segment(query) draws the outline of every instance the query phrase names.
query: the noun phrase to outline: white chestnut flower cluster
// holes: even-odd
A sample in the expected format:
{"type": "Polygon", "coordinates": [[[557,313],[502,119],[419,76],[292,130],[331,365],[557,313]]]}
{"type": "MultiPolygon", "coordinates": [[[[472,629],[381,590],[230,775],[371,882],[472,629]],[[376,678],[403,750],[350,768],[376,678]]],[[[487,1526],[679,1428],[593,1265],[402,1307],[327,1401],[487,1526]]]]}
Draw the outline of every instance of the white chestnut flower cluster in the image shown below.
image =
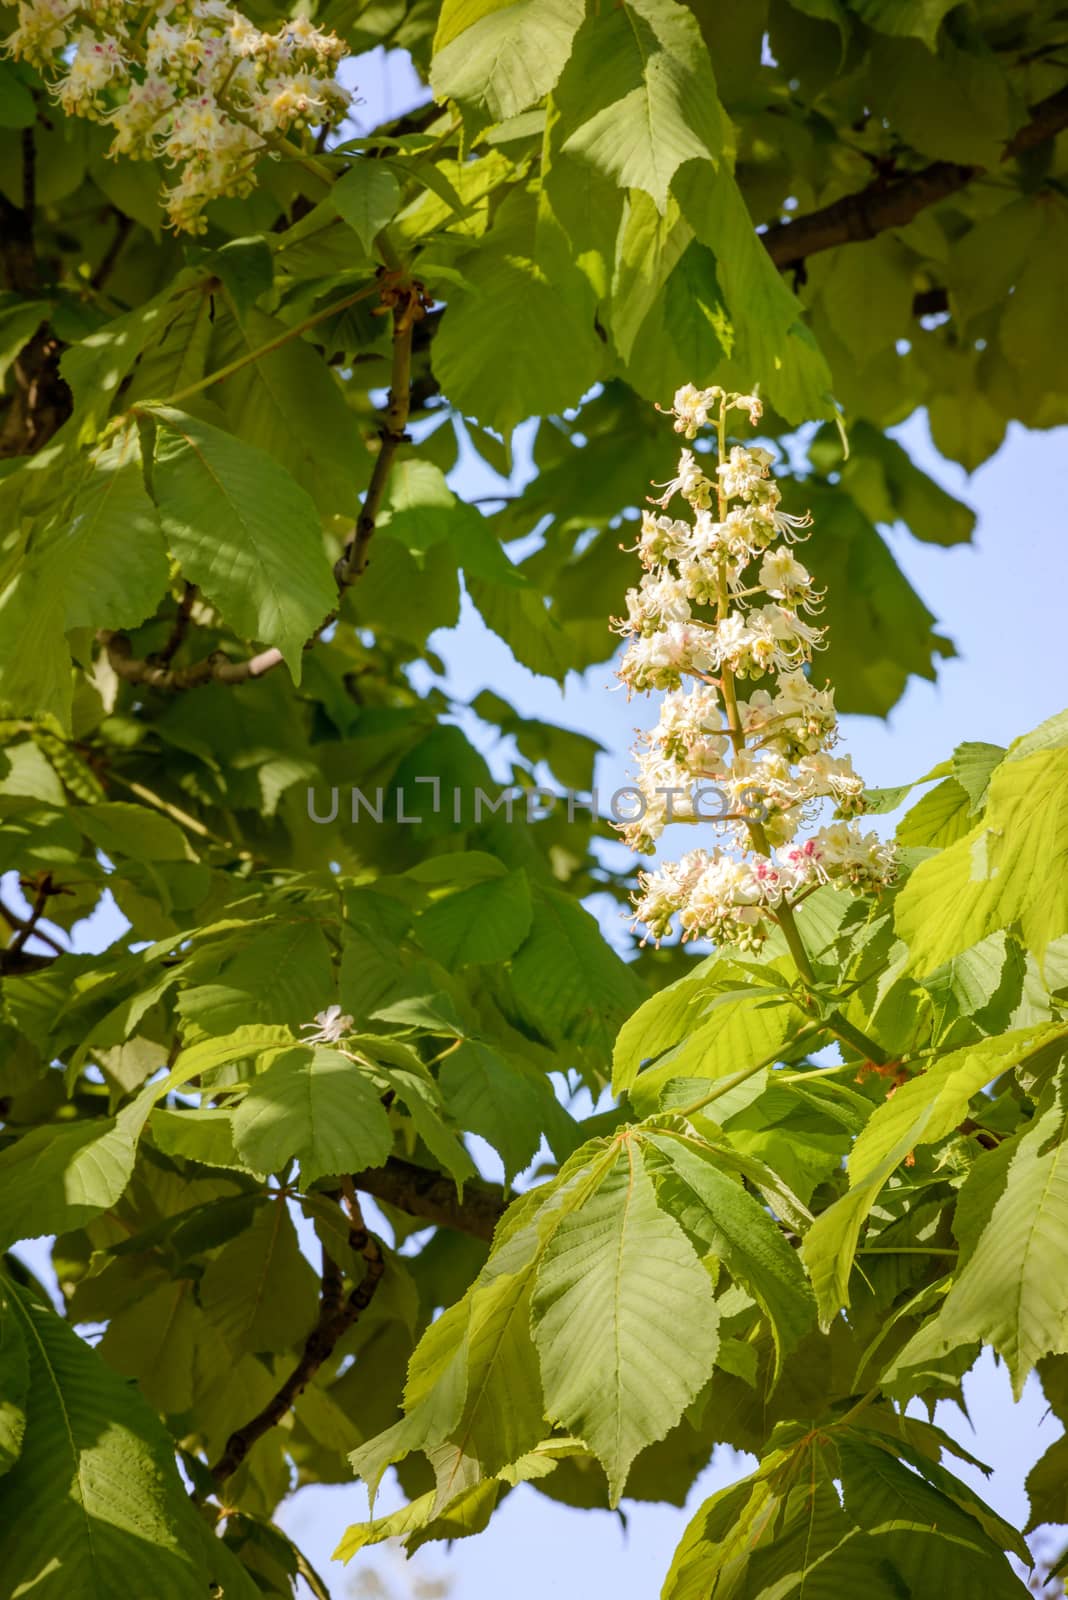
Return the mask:
{"type": "Polygon", "coordinates": [[[811,520],[783,513],[768,450],[728,443],[729,412],[742,409],[754,425],[762,414],[758,397],[687,385],[674,396],[675,430],[692,440],[703,426],[715,427],[718,450],[708,465],[684,448],[676,475],[644,515],[637,550],[644,570],[639,585],[627,593],[627,616],[613,624],[630,641],[617,673],[629,692],[665,691],[655,728],[641,734],[636,752],[639,813],[619,827],[628,846],[649,855],[670,822],[713,823],[721,829],[723,848],[693,850],[680,860],[640,874],[634,919],[658,942],[680,921],[684,939],[701,937],[757,949],[780,914],[825,882],[860,893],[879,890],[896,875],[893,848],[851,820],[865,810],[864,787],[848,756],[834,756],[838,730],[832,689],[815,686],[806,672],[825,632],[809,619],[820,610],[821,595],[793,549],[811,520]],[[829,802],[836,819],[800,839],[829,802]],[[676,519],[666,509],[679,496],[690,514],[676,519]],[[756,679],[747,699],[739,690],[756,679]]]}
{"type": "Polygon", "coordinates": [[[4,53],[28,61],[42,72],[63,112],[109,125],[115,134],[108,154],[139,159],[161,158],[178,176],[162,195],[172,228],[194,234],[207,231],[202,209],[210,200],[251,194],[256,164],[286,132],[338,123],[348,112],[351,96],[334,79],[346,45],[300,16],[283,22],[274,32],[262,31],[239,10],[219,0],[160,0],[149,5],[108,0],[19,0],[17,25],[3,44],[4,53]]]}

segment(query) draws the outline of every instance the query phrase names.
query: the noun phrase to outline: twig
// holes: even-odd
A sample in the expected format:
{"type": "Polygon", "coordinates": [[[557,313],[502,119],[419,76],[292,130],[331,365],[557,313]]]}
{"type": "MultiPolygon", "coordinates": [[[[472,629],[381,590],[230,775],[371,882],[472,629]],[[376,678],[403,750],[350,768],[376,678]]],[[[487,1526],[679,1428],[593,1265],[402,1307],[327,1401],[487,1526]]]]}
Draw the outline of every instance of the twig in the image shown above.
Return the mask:
{"type": "MultiPolygon", "coordinates": [[[[859,191],[791,221],[770,225],[760,237],[775,265],[786,269],[810,256],[852,241],[870,240],[887,229],[904,226],[925,209],[952,195],[987,170],[982,166],[939,161],[890,181],[878,179],[859,191]]],[[[1031,118],[1005,145],[1000,162],[1005,163],[1046,142],[1068,126],[1068,86],[1031,107],[1031,118]]]]}
{"type": "Polygon", "coordinates": [[[166,642],[155,658],[157,662],[166,666],[171,662],[184,641],[189,627],[192,608],[195,599],[196,587],[187,581],[181,601],[178,605],[176,616],[171,632],[166,642]]]}
{"type": "Polygon", "coordinates": [[[391,312],[393,323],[391,382],[383,426],[380,430],[381,445],[353,537],[334,569],[340,590],[346,588],[363,572],[394,457],[401,444],[408,440],[406,429],[410,410],[412,338],[415,323],[423,318],[430,305],[421,282],[407,277],[399,263],[386,271],[382,289],[382,309],[391,312]]]}
{"type": "Polygon", "coordinates": [[[58,956],[67,953],[62,945],[51,935],[37,927],[37,922],[54,890],[50,879],[46,879],[44,884],[38,887],[30,918],[24,919],[0,901],[0,916],[15,933],[15,937],[2,953],[6,957],[20,954],[31,936],[49,946],[58,956]]]}
{"type": "Polygon", "coordinates": [[[295,1369],[259,1413],[231,1435],[220,1458],[211,1469],[211,1476],[220,1486],[239,1468],[256,1442],[283,1418],[329,1356],[344,1333],[370,1305],[386,1266],[378,1240],[367,1230],[352,1188],[343,1201],[349,1217],[349,1247],[367,1263],[364,1277],[345,1298],[342,1272],[323,1246],[322,1259],[320,1313],[315,1326],[309,1334],[295,1369]]]}

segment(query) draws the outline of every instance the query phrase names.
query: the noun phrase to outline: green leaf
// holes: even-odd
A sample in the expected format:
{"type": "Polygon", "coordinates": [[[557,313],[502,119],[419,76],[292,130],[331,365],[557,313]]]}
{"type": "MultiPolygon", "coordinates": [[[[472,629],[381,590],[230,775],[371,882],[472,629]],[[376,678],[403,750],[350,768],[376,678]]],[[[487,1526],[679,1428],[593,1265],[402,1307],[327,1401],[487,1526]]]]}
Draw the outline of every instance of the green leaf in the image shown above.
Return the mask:
{"type": "Polygon", "coordinates": [[[848,9],[874,29],[886,34],[920,38],[933,52],[943,19],[953,7],[954,0],[848,0],[848,9]]]}
{"type": "Polygon", "coordinates": [[[985,818],[965,836],[915,869],[895,902],[897,933],[909,945],[911,971],[927,972],[991,934],[1019,921],[1025,942],[1040,962],[1049,942],[1068,931],[1068,750],[1063,746],[1004,761],[993,770],[985,818]],[[942,908],[952,903],[953,917],[945,917],[942,908]]]}
{"type": "Polygon", "coordinates": [[[893,344],[900,327],[907,322],[915,290],[913,257],[889,232],[862,244],[845,244],[832,252],[821,280],[819,292],[838,337],[858,363],[862,365],[893,344]]]}
{"type": "Polygon", "coordinates": [[[718,1342],[718,1310],[709,1277],[681,1229],[658,1207],[651,1179],[642,1164],[636,1141],[627,1140],[584,1203],[563,1219],[547,1245],[532,1304],[534,1334],[539,1353],[548,1415],[584,1439],[606,1469],[612,1506],[622,1494],[631,1463],[641,1448],[667,1435],[712,1373],[718,1342]]]}
{"type": "Polygon", "coordinates": [[[26,1402],[29,1383],[29,1358],[18,1315],[12,1303],[12,1292],[0,1278],[0,1476],[8,1472],[18,1459],[22,1447],[26,1421],[26,1402]]]}
{"type": "Polygon", "coordinates": [[[183,1276],[155,1286],[111,1317],[106,1333],[97,1348],[109,1365],[125,1376],[136,1379],[145,1398],[164,1415],[179,1415],[190,1411],[198,1385],[229,1370],[231,1362],[226,1347],[196,1302],[194,1280],[183,1276]]]}
{"type": "Polygon", "coordinates": [[[970,831],[974,812],[969,793],[956,777],[946,779],[922,797],[920,801],[907,812],[898,827],[896,834],[898,844],[941,849],[954,843],[970,831]]]}
{"type": "MultiPolygon", "coordinates": [[[[970,541],[976,522],[974,510],[953,496],[912,461],[902,445],[863,420],[855,420],[849,425],[849,460],[842,465],[842,483],[873,522],[904,521],[913,536],[925,542],[949,546],[970,541]],[[873,468],[877,469],[877,479],[870,477],[873,468]]],[[[836,431],[828,425],[822,439],[833,438],[835,461],[841,460],[841,445],[836,431]]]]}
{"type": "Polygon", "coordinates": [[[252,1083],[233,1120],[233,1138],[238,1153],[253,1171],[278,1174],[290,1159],[299,1159],[301,1187],[306,1188],[323,1176],[348,1173],[383,1164],[393,1145],[392,1131],[377,1089],[366,1072],[340,1052],[322,1046],[292,1050],[276,1058],[252,1083]]]}
{"type": "Polygon", "coordinates": [[[536,891],[534,917],[530,934],[511,960],[511,981],[522,1011],[531,1025],[550,1040],[588,1046],[607,1058],[618,1023],[644,997],[644,986],[617,954],[605,943],[593,917],[573,899],[559,891],[541,888],[536,891]]]}
{"type": "Polygon", "coordinates": [[[581,29],[556,95],[567,131],[563,151],[584,161],[622,187],[645,190],[663,213],[672,180],[680,165],[695,158],[715,164],[730,158],[730,132],[719,102],[714,75],[696,18],[673,0],[635,0],[589,18],[581,29]]]}
{"type": "Polygon", "coordinates": [[[442,387],[457,409],[508,436],[519,422],[530,416],[551,414],[576,404],[601,375],[605,350],[595,330],[595,301],[588,282],[578,268],[566,260],[553,262],[552,273],[537,260],[534,202],[518,195],[511,207],[503,207],[487,240],[458,263],[469,287],[453,291],[432,349],[433,369],[442,387]],[[509,327],[508,361],[500,360],[498,328],[509,327]]]}
{"type": "Polygon", "coordinates": [[[750,992],[739,982],[712,984],[708,974],[688,976],[653,997],[628,1020],[616,1041],[613,1082],[616,1093],[626,1091],[640,1114],[647,1115],[656,1109],[668,1085],[678,1077],[711,1082],[750,1070],[763,1062],[771,1063],[801,1026],[797,1009],[776,989],[753,984],[750,992]]]}
{"type": "Polygon", "coordinates": [[[66,1231],[106,1211],[123,1194],[133,1170],[138,1127],[130,1107],[117,1118],[94,1118],[64,1125],[44,1123],[29,1130],[0,1153],[0,1248],[6,1249],[17,1240],[66,1231]]]}
{"type": "Polygon", "coordinates": [[[76,435],[79,444],[91,442],[100,433],[111,409],[112,402],[125,377],[146,348],[156,341],[166,338],[177,318],[187,311],[191,300],[203,302],[204,294],[192,293],[175,295],[172,286],[125,314],[106,323],[64,352],[61,361],[61,373],[73,392],[76,435]]]}
{"type": "Polygon", "coordinates": [[[334,981],[330,953],[321,925],[297,916],[292,921],[251,928],[239,944],[227,946],[218,959],[208,950],[189,976],[208,979],[182,991],[177,1004],[183,1017],[208,1033],[225,1037],[244,1025],[277,1023],[299,1028],[333,1000],[334,981]]]}
{"type": "Polygon", "coordinates": [[[153,1142],[166,1154],[194,1161],[204,1165],[231,1169],[241,1166],[234,1146],[232,1112],[228,1109],[203,1108],[193,1111],[171,1111],[156,1107],[151,1116],[150,1127],[153,1142]]]}
{"type": "Polygon", "coordinates": [[[486,1139],[501,1155],[508,1183],[531,1162],[537,1153],[548,1114],[547,1099],[554,1099],[551,1085],[527,1064],[514,1057],[505,1057],[487,1043],[463,1040],[446,1058],[440,1070],[441,1088],[453,1116],[460,1126],[486,1139]]]}
{"type": "Polygon", "coordinates": [[[64,633],[65,597],[48,575],[26,565],[0,595],[0,711],[11,717],[51,716],[65,729],[70,729],[72,697],[71,657],[64,633]]]}
{"type": "Polygon", "coordinates": [[[1048,1029],[1020,1031],[1002,1038],[994,1037],[952,1053],[927,1072],[904,1085],[875,1112],[854,1145],[849,1161],[850,1189],[817,1217],[802,1244],[801,1253],[810,1274],[825,1328],[840,1308],[849,1304],[849,1285],[859,1233],[881,1189],[902,1161],[917,1147],[937,1142],[953,1131],[966,1113],[971,1099],[989,1082],[1060,1038],[1064,1031],[1056,1025],[1048,1029]]]}
{"type": "Polygon", "coordinates": [[[317,1288],[315,1275],[301,1252],[284,1196],[258,1208],[251,1223],[210,1261],[200,1282],[200,1302],[205,1314],[224,1339],[232,1354],[284,1351],[298,1344],[308,1332],[316,1316],[317,1288]]]}
{"type": "MultiPolygon", "coordinates": [[[[213,361],[221,365],[244,358],[246,364],[211,390],[235,436],[274,458],[276,478],[280,467],[286,469],[314,502],[321,515],[357,515],[360,491],[366,478],[368,458],[359,427],[329,366],[308,342],[289,336],[287,324],[252,307],[241,317],[227,319],[213,349],[213,361]],[[275,350],[254,360],[246,359],[267,344],[284,339],[275,350]]],[[[297,548],[289,557],[294,564],[304,559],[297,548]]]]}
{"type": "Polygon", "coordinates": [[[110,857],[126,856],[145,861],[182,861],[188,859],[190,852],[184,835],[179,827],[168,818],[144,806],[120,801],[101,801],[90,805],[78,807],[73,815],[88,839],[110,857]]]}
{"type": "Polygon", "coordinates": [[[372,252],[376,236],[391,219],[399,206],[401,195],[400,185],[393,172],[373,158],[357,159],[332,188],[331,200],[337,211],[354,231],[368,254],[372,252]]]}
{"type": "Polygon", "coordinates": [[[1057,1023],[1038,1029],[1026,1029],[995,1036],[950,1053],[901,1086],[875,1111],[855,1142],[848,1162],[851,1181],[859,1184],[877,1168],[892,1149],[908,1136],[915,1146],[933,1144],[950,1134],[966,1115],[972,1098],[990,1083],[1023,1062],[1068,1037],[1068,1026],[1057,1023]]]}
{"type": "Polygon", "coordinates": [[[816,1305],[796,1253],[774,1220],[734,1175],[719,1168],[715,1151],[703,1149],[696,1140],[650,1131],[648,1140],[664,1159],[664,1169],[652,1171],[658,1179],[657,1201],[703,1248],[723,1261],[731,1275],[758,1300],[768,1317],[776,1346],[776,1373],[784,1355],[813,1327],[816,1305]]]}
{"type": "Polygon", "coordinates": [[[55,1313],[12,1288],[9,1300],[20,1325],[30,1364],[27,1432],[19,1462],[0,1482],[0,1523],[4,1528],[4,1582],[10,1594],[33,1594],[43,1600],[99,1600],[103,1596],[137,1592],[158,1600],[186,1600],[209,1592],[206,1548],[199,1520],[175,1467],[173,1440],[136,1390],[111,1370],[55,1313]]]}
{"type": "Polygon", "coordinates": [[[296,682],[300,682],[303,647],[336,603],[336,589],[313,503],[292,477],[267,454],[200,420],[165,406],[152,409],[160,424],[153,483],[166,537],[188,580],[197,584],[241,636],[279,647],[296,682]]]}
{"type": "Polygon", "coordinates": [[[1068,1434],[1062,1434],[1045,1452],[1027,1475],[1026,1487],[1030,1505],[1030,1515],[1025,1531],[1029,1532],[1043,1523],[1068,1523],[1068,1434]]]}
{"type": "Polygon", "coordinates": [[[22,79],[20,71],[14,63],[5,60],[0,65],[0,128],[25,128],[33,125],[37,117],[37,108],[32,94],[22,79]]]}
{"type": "Polygon", "coordinates": [[[33,546],[31,560],[63,594],[65,628],[91,626],[119,629],[136,626],[151,614],[167,587],[169,569],[156,511],[145,489],[137,430],[127,426],[92,457],[90,470],[76,491],[71,509],[44,531],[40,542],[33,546]]]}
{"type": "Polygon", "coordinates": [[[1068,1143],[1065,1139],[1067,1091],[1063,1077],[1050,1101],[1021,1138],[1010,1160],[1003,1188],[976,1243],[936,1317],[928,1321],[897,1356],[897,1367],[909,1367],[976,1339],[991,1344],[1009,1368],[1015,1398],[1020,1398],[1028,1374],[1043,1355],[1068,1353],[1068,1328],[1063,1313],[1061,1286],[1068,1275],[1068,1143]]]}
{"type": "Polygon", "coordinates": [[[531,671],[563,683],[569,671],[576,666],[575,646],[570,636],[546,608],[544,598],[541,594],[473,576],[467,583],[468,591],[484,622],[510,649],[516,660],[531,671]]]}
{"type": "Polygon", "coordinates": [[[571,53],[572,41],[585,13],[581,0],[445,0],[440,12],[431,67],[431,84],[437,97],[449,97],[486,113],[493,122],[502,122],[535,104],[554,87],[571,53]]]}
{"type": "Polygon", "coordinates": [[[833,415],[831,371],[803,320],[800,304],[787,286],[755,232],[753,221],[734,177],[725,164],[717,171],[707,162],[690,162],[682,169],[674,186],[683,214],[697,237],[716,257],[717,279],[736,338],[731,367],[743,389],[757,374],[763,390],[783,417],[795,423],[833,415]]]}
{"type": "Polygon", "coordinates": [[[873,47],[870,73],[871,103],[907,144],[927,157],[996,168],[1002,158],[1005,145],[1026,119],[1026,107],[1017,95],[999,57],[980,39],[977,49],[960,49],[947,37],[936,55],[912,40],[878,40],[873,47]]]}
{"type": "Polygon", "coordinates": [[[529,882],[525,871],[519,869],[436,899],[418,919],[414,931],[420,943],[438,960],[452,970],[471,964],[501,961],[513,954],[529,933],[533,912],[529,882]]]}
{"type": "Polygon", "coordinates": [[[985,807],[992,773],[1000,764],[1006,753],[1003,747],[984,742],[966,742],[957,747],[952,758],[954,774],[968,794],[973,812],[979,812],[985,807]]]}
{"type": "Polygon", "coordinates": [[[903,693],[910,673],[934,680],[937,656],[954,654],[950,643],[932,630],[935,619],[908,582],[883,539],[851,497],[838,488],[810,487],[804,495],[820,533],[820,579],[828,587],[824,622],[828,627],[828,647],[820,668],[835,685],[838,709],[884,716],[903,693]]]}

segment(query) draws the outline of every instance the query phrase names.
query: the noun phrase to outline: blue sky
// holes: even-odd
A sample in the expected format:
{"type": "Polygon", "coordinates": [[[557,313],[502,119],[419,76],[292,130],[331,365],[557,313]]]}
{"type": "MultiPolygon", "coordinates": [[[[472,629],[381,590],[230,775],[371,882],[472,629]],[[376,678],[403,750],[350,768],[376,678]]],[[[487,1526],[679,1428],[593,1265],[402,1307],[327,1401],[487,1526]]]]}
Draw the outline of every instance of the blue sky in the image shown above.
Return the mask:
{"type": "MultiPolygon", "coordinates": [[[[889,720],[844,718],[843,744],[870,785],[891,784],[918,777],[965,738],[1005,743],[1064,706],[1063,506],[1068,502],[1068,429],[1040,436],[1015,427],[999,453],[970,478],[934,454],[922,418],[915,418],[898,435],[918,464],[979,511],[975,543],[949,550],[919,544],[901,529],[889,535],[897,559],[960,653],[941,667],[937,685],[914,681],[889,720]]],[[[620,1600],[647,1600],[656,1593],[686,1520],[703,1497],[746,1471],[746,1462],[723,1450],[694,1486],[687,1509],[625,1503],[626,1525],[615,1514],[572,1511],[523,1486],[509,1497],[486,1533],[449,1551],[431,1546],[406,1565],[393,1551],[379,1552],[345,1570],[331,1567],[330,1555],[345,1525],[365,1515],[365,1497],[359,1485],[305,1490],[284,1508],[280,1519],[327,1578],[336,1600],[363,1595],[418,1596],[412,1581],[448,1576],[450,1600],[528,1600],[611,1592],[620,1600]],[[376,1591],[365,1586],[372,1569],[388,1587],[376,1591]]],[[[644,707],[612,692],[608,664],[568,681],[564,689],[523,670],[466,603],[459,628],[435,636],[431,642],[448,666],[447,688],[464,701],[490,686],[526,714],[556,720],[595,736],[608,748],[598,765],[597,782],[604,793],[625,781],[627,751],[644,707]]],[[[937,1420],[996,1469],[985,1494],[1005,1515],[1021,1524],[1027,1515],[1022,1478],[1059,1431],[1034,1382],[1014,1407],[1006,1374],[987,1356],[965,1383],[974,1432],[955,1408],[942,1406],[937,1420]]],[[[407,108],[414,99],[412,72],[402,52],[377,52],[356,64],[353,74],[364,100],[353,119],[361,132],[407,108]]],[[[462,463],[453,486],[466,497],[492,492],[497,481],[469,463],[462,463]]],[[[113,914],[77,929],[79,948],[101,948],[119,931],[113,914]]],[[[806,556],[819,579],[818,527],[806,556]]],[[[379,1509],[390,1509],[401,1498],[388,1482],[379,1509]]],[[[45,1252],[41,1242],[22,1252],[37,1265],[45,1252]]],[[[962,1470],[982,1490],[980,1475],[962,1470]]]]}

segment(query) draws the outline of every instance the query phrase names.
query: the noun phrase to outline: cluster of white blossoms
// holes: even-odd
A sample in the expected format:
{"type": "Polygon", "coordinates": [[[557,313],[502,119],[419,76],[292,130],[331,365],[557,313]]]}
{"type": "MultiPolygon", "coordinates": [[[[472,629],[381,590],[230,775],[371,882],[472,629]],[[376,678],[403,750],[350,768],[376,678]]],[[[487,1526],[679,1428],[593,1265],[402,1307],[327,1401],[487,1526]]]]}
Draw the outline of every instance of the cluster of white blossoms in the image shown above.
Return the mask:
{"type": "Polygon", "coordinates": [[[820,594],[793,549],[811,521],[782,512],[779,489],[769,474],[773,456],[762,448],[727,444],[728,414],[741,409],[755,426],[762,413],[759,398],[686,385],[674,397],[675,430],[691,441],[705,425],[716,428],[718,455],[703,460],[683,449],[677,475],[644,515],[637,549],[645,573],[627,595],[628,616],[614,625],[630,641],[617,674],[630,692],[665,691],[656,727],[642,734],[636,752],[639,813],[619,828],[630,848],[651,854],[665,826],[674,821],[714,823],[723,830],[724,848],[691,851],[680,861],[640,874],[634,917],[656,941],[669,934],[677,914],[685,938],[703,937],[757,949],[780,914],[823,883],[867,893],[888,884],[895,875],[893,848],[851,820],[864,810],[864,786],[849,757],[831,755],[838,736],[832,689],[816,687],[805,672],[825,632],[808,619],[820,611],[820,594]],[[798,839],[829,802],[837,819],[798,839]],[[690,516],[676,519],[665,510],[677,496],[687,503],[690,516]],[[739,692],[746,680],[760,680],[745,699],[739,692]]]}
{"type": "Polygon", "coordinates": [[[346,45],[301,17],[285,21],[273,32],[260,31],[242,12],[220,0],[161,0],[152,4],[125,3],[121,0],[18,0],[18,24],[4,42],[4,52],[40,68],[63,112],[109,125],[115,132],[109,154],[144,159],[159,157],[177,172],[177,181],[162,196],[173,228],[195,234],[206,230],[202,208],[214,198],[249,195],[254,186],[253,169],[281,135],[310,126],[334,125],[346,115],[351,97],[334,79],[346,45]]]}

